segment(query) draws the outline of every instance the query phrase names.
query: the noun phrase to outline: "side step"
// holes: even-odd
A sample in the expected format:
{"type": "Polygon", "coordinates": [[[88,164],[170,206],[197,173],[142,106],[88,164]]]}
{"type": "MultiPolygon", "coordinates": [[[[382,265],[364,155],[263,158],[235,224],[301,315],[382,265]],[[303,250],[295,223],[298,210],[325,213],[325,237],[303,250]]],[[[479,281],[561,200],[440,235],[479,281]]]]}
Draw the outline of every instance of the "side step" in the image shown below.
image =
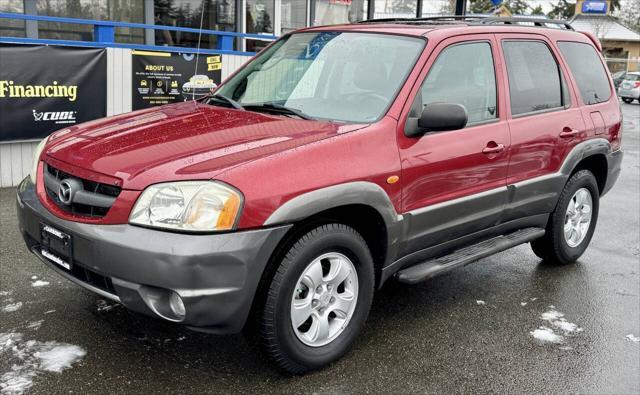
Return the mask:
{"type": "Polygon", "coordinates": [[[518,230],[512,233],[492,238],[464,248],[455,251],[450,254],[431,259],[420,264],[411,266],[396,273],[397,280],[403,283],[414,284],[426,280],[449,270],[466,265],[475,261],[505,250],[520,244],[526,243],[545,235],[545,229],[541,228],[531,227],[518,230]]]}

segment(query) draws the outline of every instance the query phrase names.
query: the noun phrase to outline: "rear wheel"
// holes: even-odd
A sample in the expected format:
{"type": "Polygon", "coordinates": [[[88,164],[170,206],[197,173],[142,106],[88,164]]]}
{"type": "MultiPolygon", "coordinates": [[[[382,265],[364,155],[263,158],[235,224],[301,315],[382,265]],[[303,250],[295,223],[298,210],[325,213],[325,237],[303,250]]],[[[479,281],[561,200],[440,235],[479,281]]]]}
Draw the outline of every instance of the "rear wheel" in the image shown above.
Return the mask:
{"type": "Polygon", "coordinates": [[[551,215],[548,222],[545,236],[532,242],[531,245],[534,252],[537,256],[547,261],[559,264],[564,264],[575,262],[584,252],[589,244],[595,229],[599,207],[599,192],[596,180],[592,173],[587,170],[582,170],[575,173],[566,184],[561,194],[555,210],[551,215]]]}
{"type": "MultiPolygon", "coordinates": [[[[628,104],[629,104],[634,100],[632,99],[626,98],[622,98],[622,101],[628,104]]],[[[640,102],[640,99],[639,100],[640,102]]]]}
{"type": "Polygon", "coordinates": [[[342,224],[329,224],[315,228],[298,239],[282,260],[271,282],[260,321],[261,336],[267,351],[280,367],[289,372],[299,374],[321,367],[340,358],[351,346],[363,327],[369,311],[373,295],[374,281],[373,262],[366,242],[354,229],[342,224]]]}

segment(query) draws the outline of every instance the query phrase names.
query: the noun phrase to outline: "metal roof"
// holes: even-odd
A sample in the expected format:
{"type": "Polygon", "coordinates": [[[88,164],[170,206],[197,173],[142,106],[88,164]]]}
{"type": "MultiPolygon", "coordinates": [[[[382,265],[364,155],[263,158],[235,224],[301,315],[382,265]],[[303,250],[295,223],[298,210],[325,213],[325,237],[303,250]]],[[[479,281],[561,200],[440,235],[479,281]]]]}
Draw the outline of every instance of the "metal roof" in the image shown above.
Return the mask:
{"type": "Polygon", "coordinates": [[[614,18],[610,16],[593,16],[579,15],[570,20],[569,22],[576,31],[583,31],[593,33],[600,41],[640,41],[640,33],[634,31],[621,24],[614,18]]]}

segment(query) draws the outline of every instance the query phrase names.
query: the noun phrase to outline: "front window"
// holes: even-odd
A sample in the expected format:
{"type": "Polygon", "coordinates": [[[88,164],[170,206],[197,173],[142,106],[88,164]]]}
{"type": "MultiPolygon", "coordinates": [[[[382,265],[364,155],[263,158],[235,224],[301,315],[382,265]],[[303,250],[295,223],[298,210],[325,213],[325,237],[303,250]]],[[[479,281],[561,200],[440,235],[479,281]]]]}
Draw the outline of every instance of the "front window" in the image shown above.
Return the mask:
{"type": "Polygon", "coordinates": [[[415,37],[349,32],[321,32],[317,33],[299,33],[284,37],[246,66],[220,88],[216,93],[232,99],[244,106],[254,108],[265,104],[283,106],[294,109],[310,117],[336,121],[367,123],[378,120],[386,111],[412,68],[425,44],[425,40],[415,37]]]}

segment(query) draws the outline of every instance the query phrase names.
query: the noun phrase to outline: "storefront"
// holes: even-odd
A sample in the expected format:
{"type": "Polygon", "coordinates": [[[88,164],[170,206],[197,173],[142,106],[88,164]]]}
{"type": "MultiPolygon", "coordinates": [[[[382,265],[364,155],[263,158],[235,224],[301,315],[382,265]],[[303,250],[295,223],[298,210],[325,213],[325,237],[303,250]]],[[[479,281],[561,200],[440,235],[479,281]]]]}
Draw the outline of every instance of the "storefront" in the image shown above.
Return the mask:
{"type": "MultiPolygon", "coordinates": [[[[348,23],[376,17],[415,17],[453,7],[454,2],[447,0],[227,0],[138,0],[134,1],[120,0],[5,0],[0,3],[0,12],[21,13],[32,15],[163,25],[182,27],[198,28],[202,20],[203,29],[279,36],[293,30],[307,26],[348,23]]],[[[93,41],[93,32],[91,26],[74,25],[56,22],[6,21],[0,27],[0,36],[66,40],[93,41]]],[[[157,30],[153,31],[133,28],[117,28],[115,34],[116,42],[153,45],[196,47],[199,34],[157,30]]],[[[235,50],[254,52],[265,46],[267,42],[257,39],[246,39],[235,42],[235,50]]],[[[217,48],[216,36],[202,36],[202,48],[217,48]]]]}

